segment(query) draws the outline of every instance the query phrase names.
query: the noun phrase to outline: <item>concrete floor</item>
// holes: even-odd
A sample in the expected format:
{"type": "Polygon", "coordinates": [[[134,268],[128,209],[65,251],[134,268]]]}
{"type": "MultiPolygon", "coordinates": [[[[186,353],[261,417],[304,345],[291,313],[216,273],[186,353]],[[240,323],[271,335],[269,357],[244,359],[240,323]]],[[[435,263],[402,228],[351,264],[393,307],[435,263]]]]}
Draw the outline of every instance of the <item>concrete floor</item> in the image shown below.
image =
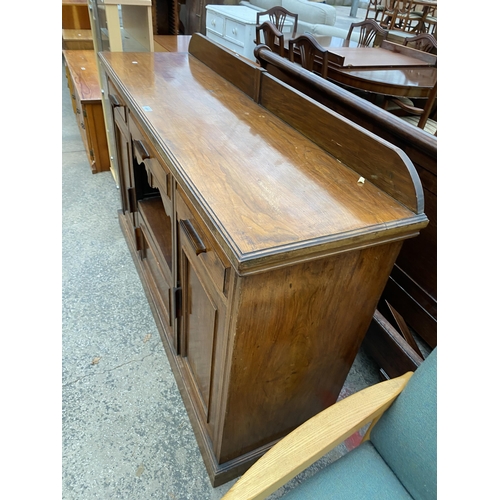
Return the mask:
{"type": "MultiPolygon", "coordinates": [[[[120,207],[119,192],[110,172],[92,175],[72,109],[62,65],[62,390],[62,500],[87,500],[220,499],[235,481],[212,489],[191,427],[137,273],[118,224],[117,211],[120,207]]],[[[364,353],[360,352],[344,386],[341,397],[379,381],[377,368],[364,353]]],[[[360,435],[355,435],[269,498],[275,499],[302,480],[359,443],[360,435]]]]}

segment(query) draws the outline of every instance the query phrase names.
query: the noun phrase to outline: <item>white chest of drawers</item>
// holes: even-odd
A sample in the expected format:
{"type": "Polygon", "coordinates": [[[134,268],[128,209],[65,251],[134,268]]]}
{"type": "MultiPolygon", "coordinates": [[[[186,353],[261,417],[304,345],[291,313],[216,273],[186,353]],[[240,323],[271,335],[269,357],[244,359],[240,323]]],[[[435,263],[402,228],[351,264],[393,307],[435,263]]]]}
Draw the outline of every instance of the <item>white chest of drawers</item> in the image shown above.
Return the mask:
{"type": "MultiPolygon", "coordinates": [[[[255,47],[257,10],[252,9],[248,7],[239,5],[207,5],[206,22],[206,36],[210,39],[232,50],[253,61],[255,60],[253,52],[255,47]]],[[[291,32],[292,24],[285,22],[284,32],[289,31],[291,32]]]]}

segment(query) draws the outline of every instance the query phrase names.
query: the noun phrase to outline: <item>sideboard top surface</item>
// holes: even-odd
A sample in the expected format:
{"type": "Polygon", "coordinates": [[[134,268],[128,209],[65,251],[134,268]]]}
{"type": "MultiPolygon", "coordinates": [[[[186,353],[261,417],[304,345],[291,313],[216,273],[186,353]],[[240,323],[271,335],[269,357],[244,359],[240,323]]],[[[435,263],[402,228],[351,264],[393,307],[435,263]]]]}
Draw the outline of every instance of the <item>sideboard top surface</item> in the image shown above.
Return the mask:
{"type": "Polygon", "coordinates": [[[105,52],[100,54],[108,73],[159,149],[160,154],[170,162],[175,172],[223,236],[227,245],[240,261],[320,245],[327,251],[346,244],[346,240],[377,242],[391,227],[393,237],[416,232],[424,223],[425,217],[418,216],[369,182],[359,183],[359,175],[257,103],[191,55],[184,53],[137,53],[105,52]]]}

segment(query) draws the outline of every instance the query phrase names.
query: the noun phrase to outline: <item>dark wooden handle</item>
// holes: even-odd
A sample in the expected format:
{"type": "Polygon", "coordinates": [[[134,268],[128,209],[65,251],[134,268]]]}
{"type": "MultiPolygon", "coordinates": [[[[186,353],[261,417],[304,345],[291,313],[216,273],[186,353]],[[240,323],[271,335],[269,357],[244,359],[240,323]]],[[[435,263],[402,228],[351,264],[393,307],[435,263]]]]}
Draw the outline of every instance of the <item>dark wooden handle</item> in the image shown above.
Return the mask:
{"type": "Polygon", "coordinates": [[[180,226],[184,231],[197,255],[204,253],[207,251],[206,247],[190,221],[191,220],[180,220],[180,226]]]}
{"type": "Polygon", "coordinates": [[[143,163],[145,159],[147,159],[151,158],[151,157],[145,146],[142,141],[138,140],[133,140],[134,150],[136,154],[137,159],[140,160],[139,163],[143,163]]]}

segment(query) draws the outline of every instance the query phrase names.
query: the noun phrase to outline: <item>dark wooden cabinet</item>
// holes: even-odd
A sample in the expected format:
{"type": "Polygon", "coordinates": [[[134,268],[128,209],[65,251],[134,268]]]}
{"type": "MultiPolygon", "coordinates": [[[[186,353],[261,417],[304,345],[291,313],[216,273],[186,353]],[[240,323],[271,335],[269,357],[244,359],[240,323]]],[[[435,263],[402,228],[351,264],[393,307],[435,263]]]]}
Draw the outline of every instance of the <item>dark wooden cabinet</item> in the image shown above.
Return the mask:
{"type": "Polygon", "coordinates": [[[403,242],[428,224],[421,202],[421,188],[411,162],[397,149],[279,83],[256,66],[239,58],[200,35],[193,35],[188,53],[167,52],[132,54],[102,51],[99,56],[107,75],[109,92],[117,94],[114,116],[118,139],[122,204],[119,220],[147,294],[168,357],[187,410],[212,484],[216,486],[241,474],[275,442],[309,418],[335,402],[370,323],[378,301],[403,242]],[[229,79],[223,78],[216,69],[226,72],[229,79]]]}
{"type": "Polygon", "coordinates": [[[197,33],[206,34],[206,5],[214,5],[231,4],[235,2],[220,0],[186,0],[186,25],[185,34],[190,34],[197,33]]]}

